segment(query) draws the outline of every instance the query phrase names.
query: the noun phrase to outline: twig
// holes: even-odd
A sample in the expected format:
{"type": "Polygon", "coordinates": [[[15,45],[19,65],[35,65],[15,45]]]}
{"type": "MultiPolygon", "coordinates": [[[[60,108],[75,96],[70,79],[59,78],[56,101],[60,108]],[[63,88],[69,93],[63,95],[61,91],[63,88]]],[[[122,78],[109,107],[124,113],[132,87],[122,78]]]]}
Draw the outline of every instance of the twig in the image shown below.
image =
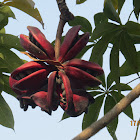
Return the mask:
{"type": "Polygon", "coordinates": [[[68,21],[73,19],[75,17],[73,15],[69,10],[65,2],[65,0],[56,0],[58,5],[58,7],[60,11],[61,15],[60,14],[60,19],[57,31],[55,43],[55,53],[56,61],[59,57],[59,52],[61,44],[61,40],[64,26],[67,21],[68,23],[68,21]]]}
{"type": "Polygon", "coordinates": [[[59,57],[59,52],[61,44],[61,39],[63,31],[63,28],[66,22],[60,18],[60,19],[57,31],[55,43],[55,53],[56,61],[59,57]]]}
{"type": "Polygon", "coordinates": [[[119,102],[107,113],[99,120],[93,123],[87,128],[80,133],[80,134],[76,136],[73,140],[86,140],[97,133],[99,131],[106,126],[120,114],[127,106],[131,104],[131,102],[132,102],[137,98],[140,96],[140,84],[138,84],[132,91],[119,102]]]}
{"type": "Polygon", "coordinates": [[[74,15],[70,12],[65,2],[65,0],[56,0],[58,5],[58,7],[60,11],[61,15],[60,18],[66,21],[68,21],[74,19],[74,15]]]}

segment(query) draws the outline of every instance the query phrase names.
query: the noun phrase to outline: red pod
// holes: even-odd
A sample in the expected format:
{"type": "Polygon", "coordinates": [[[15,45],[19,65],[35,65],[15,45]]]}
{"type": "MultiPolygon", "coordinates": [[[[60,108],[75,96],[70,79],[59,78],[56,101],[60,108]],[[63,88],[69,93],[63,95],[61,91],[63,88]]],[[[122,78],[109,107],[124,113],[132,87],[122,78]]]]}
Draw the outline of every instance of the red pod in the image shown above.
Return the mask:
{"type": "Polygon", "coordinates": [[[84,60],[77,59],[73,59],[71,60],[64,65],[67,66],[72,66],[80,69],[85,71],[90,74],[94,76],[98,76],[104,73],[104,72],[101,66],[93,62],[86,61],[84,60]]]}
{"type": "Polygon", "coordinates": [[[75,90],[73,90],[73,107],[70,107],[72,108],[66,110],[63,106],[65,105],[61,104],[60,104],[61,106],[69,116],[74,117],[76,117],[80,115],[85,112],[86,114],[88,110],[88,106],[92,103],[94,102],[94,98],[84,90],[78,89],[75,90]]]}
{"type": "Polygon", "coordinates": [[[41,46],[44,51],[48,56],[50,59],[54,60],[55,58],[55,54],[54,49],[50,43],[45,37],[43,33],[37,28],[32,26],[29,26],[27,27],[29,31],[33,37],[41,46]]]}
{"type": "Polygon", "coordinates": [[[101,81],[95,77],[88,73],[78,68],[70,66],[66,66],[65,69],[66,74],[70,77],[74,79],[72,80],[76,79],[80,80],[81,84],[82,82],[84,86],[89,86],[93,87],[97,86],[101,84],[101,81]]]}
{"type": "Polygon", "coordinates": [[[73,93],[71,87],[70,81],[68,77],[67,78],[67,74],[66,76],[63,72],[59,71],[59,73],[58,73],[62,79],[64,86],[66,94],[66,105],[62,107],[65,107],[62,109],[66,110],[70,110],[73,106],[73,93]]]}
{"type": "Polygon", "coordinates": [[[32,95],[31,98],[35,103],[37,105],[40,107],[41,107],[42,110],[46,112],[47,112],[50,116],[52,111],[48,108],[48,106],[47,97],[48,93],[44,91],[39,91],[41,92],[38,92],[32,95]]]}
{"type": "Polygon", "coordinates": [[[65,62],[65,61],[73,59],[77,54],[78,56],[78,52],[79,54],[81,50],[85,47],[88,42],[89,38],[89,33],[88,32],[83,35],[82,36],[76,43],[66,54],[61,61],[61,62],[65,62]]]}
{"type": "Polygon", "coordinates": [[[71,48],[75,39],[78,34],[79,31],[81,27],[80,25],[76,26],[75,26],[70,29],[67,33],[62,44],[60,48],[60,52],[59,61],[61,61],[71,48]]]}
{"type": "Polygon", "coordinates": [[[48,82],[48,91],[47,100],[48,108],[51,110],[56,110],[58,106],[59,102],[59,97],[56,92],[56,73],[57,73],[55,70],[54,73],[53,71],[49,77],[48,82]]]}
{"type": "Polygon", "coordinates": [[[24,48],[30,53],[34,56],[40,59],[50,59],[45,52],[44,52],[38,47],[30,41],[28,36],[24,35],[21,34],[20,37],[20,42],[23,47],[24,48]]]}
{"type": "Polygon", "coordinates": [[[46,79],[47,79],[48,74],[52,71],[52,68],[49,66],[48,66],[41,62],[29,62],[25,64],[24,64],[16,69],[17,70],[13,71],[9,80],[10,86],[11,86],[13,90],[14,89],[18,91],[16,92],[26,90],[26,92],[31,90],[32,91],[33,91],[41,87],[46,79]]]}

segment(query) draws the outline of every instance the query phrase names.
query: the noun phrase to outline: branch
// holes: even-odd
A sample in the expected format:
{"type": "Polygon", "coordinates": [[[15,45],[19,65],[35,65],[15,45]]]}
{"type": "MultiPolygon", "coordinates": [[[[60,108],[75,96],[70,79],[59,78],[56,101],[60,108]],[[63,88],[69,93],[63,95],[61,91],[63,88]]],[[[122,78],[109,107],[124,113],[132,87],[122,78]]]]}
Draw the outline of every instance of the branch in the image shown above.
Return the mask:
{"type": "Polygon", "coordinates": [[[76,136],[73,140],[86,140],[97,133],[99,131],[106,126],[120,114],[127,106],[131,104],[134,100],[140,96],[140,84],[138,84],[130,93],[121,100],[107,113],[99,120],[93,123],[87,128],[80,133],[80,134],[76,136]]]}
{"type": "Polygon", "coordinates": [[[58,5],[58,7],[60,11],[61,15],[60,14],[60,19],[57,31],[55,43],[55,53],[56,61],[59,57],[59,52],[61,44],[61,41],[63,30],[65,23],[69,21],[70,20],[74,19],[74,16],[73,15],[69,10],[65,2],[65,0],[56,0],[58,5]]]}

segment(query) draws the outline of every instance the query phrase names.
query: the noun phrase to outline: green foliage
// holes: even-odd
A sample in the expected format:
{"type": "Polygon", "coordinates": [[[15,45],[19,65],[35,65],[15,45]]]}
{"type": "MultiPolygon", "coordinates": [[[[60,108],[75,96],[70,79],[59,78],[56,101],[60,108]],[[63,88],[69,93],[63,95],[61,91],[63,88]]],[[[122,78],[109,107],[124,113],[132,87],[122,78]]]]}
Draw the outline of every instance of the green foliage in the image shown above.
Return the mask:
{"type": "Polygon", "coordinates": [[[138,21],[140,10],[140,1],[138,0],[133,0],[134,12],[137,19],[138,21]]]}
{"type": "Polygon", "coordinates": [[[86,1],[88,0],[76,0],[76,4],[81,4],[85,2],[86,1]]]}
{"type": "MultiPolygon", "coordinates": [[[[112,140],[117,140],[115,132],[117,128],[118,122],[118,117],[116,118],[115,119],[110,122],[112,123],[110,123],[106,126],[108,131],[112,137],[114,139],[112,140]]],[[[113,97],[109,95],[106,97],[104,108],[104,114],[105,114],[111,110],[115,105],[116,103],[113,97]]]]}
{"type": "Polygon", "coordinates": [[[95,101],[96,102],[91,105],[90,106],[87,114],[84,115],[82,126],[82,129],[85,129],[86,128],[98,119],[99,113],[103,102],[104,96],[105,95],[100,95],[102,96],[98,96],[95,100],[95,101]]]}
{"type": "Polygon", "coordinates": [[[4,0],[4,4],[10,6],[14,7],[26,13],[34,18],[39,21],[42,25],[43,27],[44,25],[44,24],[41,17],[39,12],[37,8],[34,8],[35,4],[32,0],[4,0]]]}
{"type": "Polygon", "coordinates": [[[0,94],[0,124],[6,127],[14,129],[14,121],[13,117],[12,112],[8,105],[2,96],[0,94]]]}
{"type": "Polygon", "coordinates": [[[72,26],[81,25],[82,26],[81,30],[84,32],[88,32],[91,33],[92,31],[92,27],[90,23],[86,18],[78,16],[77,15],[74,19],[74,20],[69,21],[69,25],[72,26]]]}

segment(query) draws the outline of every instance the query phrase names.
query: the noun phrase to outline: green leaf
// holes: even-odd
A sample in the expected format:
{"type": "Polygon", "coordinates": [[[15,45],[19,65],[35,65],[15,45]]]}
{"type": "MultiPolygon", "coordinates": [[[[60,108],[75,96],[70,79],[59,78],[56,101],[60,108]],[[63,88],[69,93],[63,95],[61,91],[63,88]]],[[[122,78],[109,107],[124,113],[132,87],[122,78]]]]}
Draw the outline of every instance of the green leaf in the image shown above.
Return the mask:
{"type": "Polygon", "coordinates": [[[114,8],[117,10],[118,8],[118,0],[111,0],[112,3],[114,8]]]}
{"type": "Polygon", "coordinates": [[[4,91],[9,94],[15,97],[17,97],[17,96],[13,91],[9,85],[9,76],[3,74],[2,77],[4,83],[3,87],[3,91],[4,91]]]}
{"type": "Polygon", "coordinates": [[[95,103],[91,104],[89,107],[88,113],[84,115],[82,126],[82,129],[85,129],[86,128],[98,119],[99,114],[101,107],[103,103],[104,95],[100,95],[102,96],[98,96],[95,100],[95,103]]]}
{"type": "Polygon", "coordinates": [[[137,19],[138,21],[140,10],[140,1],[138,0],[133,0],[133,3],[135,16],[137,19]]]}
{"type": "Polygon", "coordinates": [[[35,3],[31,0],[4,0],[4,4],[10,6],[14,7],[26,13],[34,18],[39,21],[42,25],[43,27],[44,25],[44,24],[41,17],[39,12],[37,8],[33,7],[35,6],[35,3]]]}
{"type": "MultiPolygon", "coordinates": [[[[121,91],[123,91],[132,90],[132,89],[129,85],[122,83],[120,83],[120,87],[121,91]]],[[[116,83],[115,85],[114,85],[109,89],[114,90],[118,90],[116,83]]]]}
{"type": "Polygon", "coordinates": [[[76,0],[76,4],[81,4],[85,2],[87,0],[76,0]]]}
{"type": "Polygon", "coordinates": [[[20,51],[25,51],[25,49],[21,46],[20,41],[18,37],[10,34],[0,34],[0,45],[5,47],[9,49],[14,48],[20,51]]]}
{"type": "MultiPolygon", "coordinates": [[[[124,95],[115,91],[112,91],[111,94],[114,98],[116,101],[117,104],[121,99],[125,97],[124,95]]],[[[133,120],[133,113],[131,105],[129,105],[123,112],[129,117],[133,120]]]]}
{"type": "Polygon", "coordinates": [[[131,38],[128,33],[124,31],[123,33],[122,31],[122,34],[120,44],[120,49],[125,58],[128,62],[131,67],[131,68],[135,73],[139,72],[138,69],[138,65],[137,58],[138,60],[137,56],[136,49],[131,38]]]}
{"type": "MultiPolygon", "coordinates": [[[[113,120],[106,126],[108,131],[114,140],[117,139],[115,133],[118,123],[118,117],[117,117],[113,120]]],[[[106,97],[104,109],[104,114],[105,114],[113,108],[116,104],[114,98],[111,96],[109,95],[106,97]]]]}
{"type": "Polygon", "coordinates": [[[125,1],[126,0],[118,0],[118,11],[119,15],[122,8],[125,1]]]}
{"type": "Polygon", "coordinates": [[[114,82],[112,73],[110,72],[107,77],[107,89],[109,89],[109,88],[112,84],[114,82]]]}
{"type": "Polygon", "coordinates": [[[9,6],[3,5],[5,6],[1,6],[0,9],[0,13],[8,17],[11,17],[15,19],[15,15],[14,14],[10,8],[9,6]]]}
{"type": "Polygon", "coordinates": [[[64,112],[64,113],[62,117],[61,121],[70,117],[69,115],[64,112]]]}
{"type": "Polygon", "coordinates": [[[77,16],[73,19],[75,20],[71,20],[67,23],[71,26],[81,25],[82,26],[81,30],[84,32],[88,32],[91,33],[92,31],[92,27],[90,23],[86,18],[78,16],[77,16]]]}
{"type": "Polygon", "coordinates": [[[5,28],[3,28],[0,30],[0,34],[3,33],[1,34],[5,34],[5,28]]]}
{"type": "MultiPolygon", "coordinates": [[[[2,80],[0,76],[0,93],[2,92],[4,83],[3,78],[2,80]]],[[[1,77],[2,74],[0,74],[1,77]]]]}
{"type": "Polygon", "coordinates": [[[119,42],[120,42],[116,37],[116,42],[114,44],[110,54],[110,67],[111,73],[113,77],[112,76],[113,80],[114,82],[115,80],[118,89],[120,92],[120,75],[119,60],[119,45],[120,47],[119,42]]]}
{"type": "Polygon", "coordinates": [[[99,38],[105,34],[107,34],[107,33],[119,30],[119,26],[112,23],[107,22],[103,22],[99,24],[98,23],[92,34],[91,40],[94,40],[99,38]]]}
{"type": "Polygon", "coordinates": [[[0,94],[0,124],[6,127],[14,129],[14,120],[12,112],[10,108],[2,96],[0,94]]]}
{"type": "Polygon", "coordinates": [[[109,31],[103,35],[101,39],[95,44],[92,50],[92,55],[91,53],[90,61],[93,62],[99,63],[99,62],[102,58],[103,55],[107,48],[109,43],[110,43],[112,39],[120,30],[120,28],[118,29],[118,28],[111,31],[109,31]]]}
{"type": "Polygon", "coordinates": [[[0,14],[0,19],[1,17],[0,24],[0,31],[3,27],[4,29],[4,25],[5,27],[8,23],[8,17],[2,14],[0,14]],[[4,17],[3,19],[1,18],[4,17]]]}
{"type": "Polygon", "coordinates": [[[93,96],[93,97],[104,93],[105,92],[97,91],[93,91],[91,92],[87,92],[93,96]]]}
{"type": "Polygon", "coordinates": [[[129,34],[140,35],[140,24],[132,21],[128,21],[125,25],[126,26],[124,26],[129,34]]]}
{"type": "MultiPolygon", "coordinates": [[[[121,67],[120,70],[120,75],[123,76],[127,76],[133,74],[135,74],[135,72],[132,68],[128,61],[127,59],[121,67]]],[[[137,67],[138,65],[137,71],[139,71],[140,73],[140,58],[139,60],[140,56],[140,51],[138,52],[137,53],[137,61],[136,59],[137,63],[137,67]]]]}
{"type": "Polygon", "coordinates": [[[4,60],[7,65],[8,68],[10,72],[11,72],[17,68],[18,67],[22,65],[23,63],[23,61],[15,54],[11,51],[6,48],[5,49],[2,45],[0,48],[0,58],[4,60]]]}
{"type": "Polygon", "coordinates": [[[81,50],[83,51],[79,51],[81,52],[74,58],[79,58],[83,57],[84,54],[92,47],[93,47],[93,45],[89,45],[85,47],[81,50]]]}
{"type": "Polygon", "coordinates": [[[138,35],[130,34],[130,36],[132,40],[133,44],[140,44],[140,35],[138,35]]]}
{"type": "Polygon", "coordinates": [[[102,81],[102,85],[105,89],[106,88],[105,75],[106,74],[102,74],[102,75],[97,77],[98,79],[102,81]]]}
{"type": "Polygon", "coordinates": [[[99,23],[100,24],[104,22],[107,23],[108,21],[108,20],[104,13],[102,12],[95,14],[94,17],[94,22],[96,27],[99,23]]]}
{"type": "Polygon", "coordinates": [[[121,22],[119,16],[114,7],[111,0],[105,0],[104,5],[104,9],[103,10],[105,14],[108,18],[121,24],[121,22]]]}

